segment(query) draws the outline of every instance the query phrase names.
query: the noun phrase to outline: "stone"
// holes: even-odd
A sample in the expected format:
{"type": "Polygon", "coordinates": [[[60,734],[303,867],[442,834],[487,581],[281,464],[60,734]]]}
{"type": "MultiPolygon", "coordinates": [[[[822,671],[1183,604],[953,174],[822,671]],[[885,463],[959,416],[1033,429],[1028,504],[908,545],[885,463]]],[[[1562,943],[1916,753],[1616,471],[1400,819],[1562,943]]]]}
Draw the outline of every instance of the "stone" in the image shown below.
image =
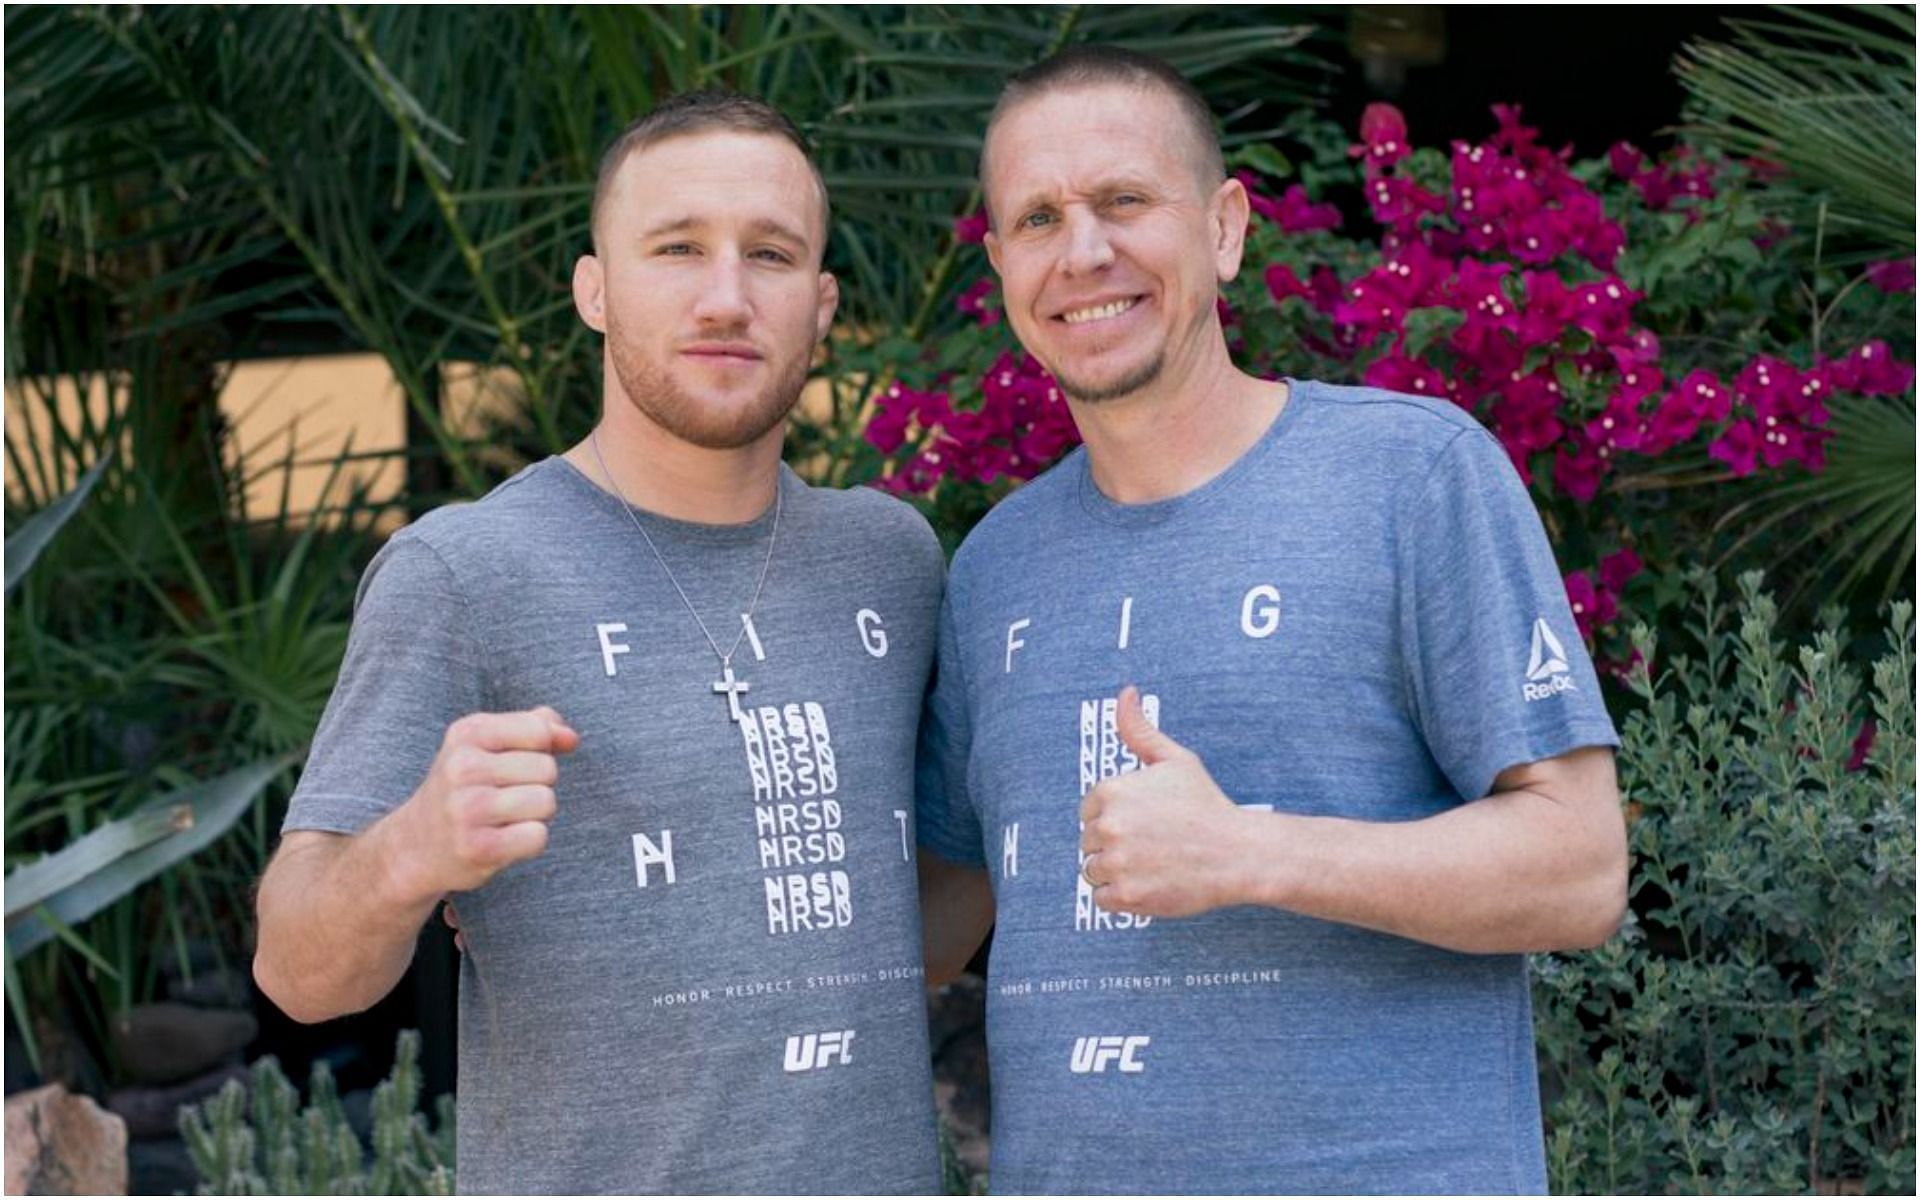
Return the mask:
{"type": "Polygon", "coordinates": [[[126,1076],[139,1084],[165,1084],[188,1079],[224,1063],[253,1040],[259,1029],[251,1012],[235,1009],[207,1009],[174,1002],[135,1006],[114,1019],[111,1030],[114,1051],[126,1076]]]}
{"type": "Polygon", "coordinates": [[[136,1139],[171,1136],[178,1132],[178,1111],[182,1106],[196,1103],[214,1094],[229,1080],[249,1081],[248,1071],[237,1060],[183,1082],[165,1086],[137,1085],[114,1089],[107,1097],[107,1107],[125,1121],[130,1135],[136,1139]]]}
{"type": "Polygon", "coordinates": [[[128,1183],[127,1130],[121,1118],[101,1110],[90,1097],[72,1095],[57,1083],[5,1099],[5,1192],[10,1195],[125,1195],[128,1183]]]}
{"type": "Polygon", "coordinates": [[[194,1195],[201,1184],[199,1173],[183,1140],[175,1136],[162,1138],[137,1138],[130,1142],[128,1152],[130,1195],[159,1196],[194,1195]]]}
{"type": "Polygon", "coordinates": [[[239,969],[228,967],[197,971],[191,982],[178,978],[170,978],[167,984],[168,998],[194,1007],[241,1009],[246,1008],[253,1002],[250,977],[239,969]]]}

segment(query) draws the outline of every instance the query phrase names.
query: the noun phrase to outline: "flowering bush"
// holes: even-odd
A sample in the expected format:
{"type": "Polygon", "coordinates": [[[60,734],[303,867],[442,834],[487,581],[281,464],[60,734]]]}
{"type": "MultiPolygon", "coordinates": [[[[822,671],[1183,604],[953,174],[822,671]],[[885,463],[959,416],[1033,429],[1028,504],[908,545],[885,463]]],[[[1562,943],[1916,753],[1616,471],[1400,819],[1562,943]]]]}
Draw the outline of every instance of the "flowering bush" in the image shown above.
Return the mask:
{"type": "MultiPolygon", "coordinates": [[[[1778,180],[1780,169],[1762,160],[1718,161],[1683,145],[1660,160],[1622,142],[1602,160],[1573,163],[1570,149],[1550,150],[1514,107],[1494,106],[1497,129],[1486,142],[1418,149],[1400,111],[1379,103],[1367,109],[1354,145],[1316,125],[1298,129],[1313,158],[1283,189],[1252,168],[1277,161],[1268,152],[1238,156],[1255,215],[1242,276],[1227,288],[1222,311],[1237,360],[1253,372],[1355,382],[1444,399],[1468,409],[1498,436],[1535,496],[1568,576],[1569,597],[1604,663],[1622,668],[1631,659],[1617,621],[1643,562],[1671,567],[1693,557],[1704,534],[1686,495],[1752,477],[1823,470],[1835,396],[1899,396],[1912,389],[1913,260],[1882,261],[1847,279],[1825,265],[1804,281],[1791,252],[1820,231],[1792,231],[1760,215],[1752,194],[1778,180]],[[1374,229],[1356,238],[1333,199],[1354,199],[1355,188],[1374,229]]],[[[1078,439],[1050,377],[1014,344],[985,275],[958,296],[969,327],[884,366],[866,438],[883,457],[874,464],[878,487],[935,501],[937,516],[975,519],[1003,491],[1046,468],[1078,439]]],[[[955,223],[956,239],[977,243],[986,224],[978,212],[955,223]]],[[[1643,603],[1678,600],[1642,579],[1643,603]]]]}

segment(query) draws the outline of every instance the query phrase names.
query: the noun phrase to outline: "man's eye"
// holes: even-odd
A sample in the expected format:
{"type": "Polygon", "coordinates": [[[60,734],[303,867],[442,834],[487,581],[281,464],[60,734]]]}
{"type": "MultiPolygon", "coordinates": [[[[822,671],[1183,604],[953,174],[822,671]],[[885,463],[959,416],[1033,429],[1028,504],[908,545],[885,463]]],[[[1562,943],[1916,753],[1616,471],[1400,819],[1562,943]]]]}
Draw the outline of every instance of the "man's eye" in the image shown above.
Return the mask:
{"type": "Polygon", "coordinates": [[[778,249],[768,248],[754,251],[751,256],[762,261],[780,264],[786,264],[793,261],[790,255],[778,249]]]}
{"type": "Polygon", "coordinates": [[[1145,203],[1144,197],[1131,193],[1123,193],[1115,196],[1112,202],[1115,206],[1131,206],[1145,203]]]}
{"type": "Polygon", "coordinates": [[[1019,225],[1023,228],[1039,228],[1051,222],[1051,214],[1043,211],[1029,213],[1020,219],[1019,225]]]}
{"type": "Polygon", "coordinates": [[[690,244],[682,243],[673,243],[660,246],[656,253],[666,256],[688,256],[694,253],[694,249],[690,244]]]}

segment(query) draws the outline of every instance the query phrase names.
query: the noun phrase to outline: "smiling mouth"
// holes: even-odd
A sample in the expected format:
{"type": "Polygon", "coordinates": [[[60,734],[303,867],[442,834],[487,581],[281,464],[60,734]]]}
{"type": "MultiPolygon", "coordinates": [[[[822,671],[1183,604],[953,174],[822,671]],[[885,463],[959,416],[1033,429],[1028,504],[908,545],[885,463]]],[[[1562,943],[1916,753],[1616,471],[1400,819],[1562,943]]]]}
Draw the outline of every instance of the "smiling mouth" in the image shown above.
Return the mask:
{"type": "Polygon", "coordinates": [[[1061,314],[1060,319],[1070,325],[1075,325],[1109,319],[1116,317],[1130,310],[1140,302],[1140,297],[1135,296],[1113,301],[1101,305],[1073,310],[1061,314]]]}

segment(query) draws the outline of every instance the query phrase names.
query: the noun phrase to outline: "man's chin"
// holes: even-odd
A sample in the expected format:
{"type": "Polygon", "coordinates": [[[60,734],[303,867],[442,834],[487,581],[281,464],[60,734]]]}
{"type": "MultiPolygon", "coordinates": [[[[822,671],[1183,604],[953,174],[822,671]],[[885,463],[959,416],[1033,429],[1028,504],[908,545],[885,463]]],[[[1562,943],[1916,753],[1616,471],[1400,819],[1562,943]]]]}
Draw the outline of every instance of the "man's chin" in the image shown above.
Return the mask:
{"type": "Polygon", "coordinates": [[[1065,396],[1074,401],[1085,404],[1099,404],[1123,399],[1145,389],[1160,378],[1164,365],[1164,357],[1158,355],[1149,361],[1125,369],[1097,371],[1082,373],[1064,365],[1052,371],[1056,382],[1065,396]]]}

